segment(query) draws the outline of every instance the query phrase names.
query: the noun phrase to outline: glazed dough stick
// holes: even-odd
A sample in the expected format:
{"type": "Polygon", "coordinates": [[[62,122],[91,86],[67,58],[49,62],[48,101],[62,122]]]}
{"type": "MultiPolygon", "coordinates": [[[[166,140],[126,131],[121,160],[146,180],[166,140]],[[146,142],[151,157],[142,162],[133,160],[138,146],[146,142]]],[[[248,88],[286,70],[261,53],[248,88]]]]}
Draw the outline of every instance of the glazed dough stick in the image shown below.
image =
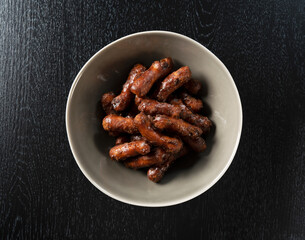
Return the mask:
{"type": "Polygon", "coordinates": [[[160,78],[164,77],[168,74],[169,74],[172,69],[173,65],[172,59],[170,58],[165,58],[161,60],[153,62],[149,69],[145,71],[142,75],[137,78],[132,85],[131,90],[131,92],[135,94],[140,97],[142,97],[146,95],[149,91],[155,82],[160,78]]]}

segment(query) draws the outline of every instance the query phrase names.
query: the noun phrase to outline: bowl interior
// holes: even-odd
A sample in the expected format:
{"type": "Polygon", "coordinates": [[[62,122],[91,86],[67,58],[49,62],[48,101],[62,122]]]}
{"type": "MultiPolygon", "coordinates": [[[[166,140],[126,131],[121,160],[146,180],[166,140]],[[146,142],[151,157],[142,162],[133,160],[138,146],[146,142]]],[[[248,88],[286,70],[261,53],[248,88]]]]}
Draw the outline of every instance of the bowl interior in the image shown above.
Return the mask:
{"type": "Polygon", "coordinates": [[[123,38],[109,45],[100,51],[89,60],[77,76],[71,89],[68,101],[66,117],[67,130],[70,144],[73,154],[79,166],[88,179],[98,188],[110,196],[121,201],[137,205],[150,206],[163,206],[175,204],[191,199],[211,187],[223,174],[233,159],[240,137],[242,121],[241,105],[235,85],[229,73],[222,63],[211,53],[199,44],[189,38],[173,33],[156,31],[140,33],[123,38]],[[179,160],[175,164],[167,173],[161,183],[157,184],[151,182],[147,179],[145,171],[136,171],[126,168],[122,165],[111,160],[108,154],[109,150],[114,144],[114,138],[107,135],[101,128],[101,121],[99,105],[99,100],[102,94],[113,90],[117,95],[121,90],[122,85],[125,81],[132,66],[138,62],[148,66],[154,61],[168,56],[172,57],[176,67],[183,65],[188,65],[192,72],[193,77],[204,84],[203,99],[206,106],[205,110],[216,127],[207,141],[208,147],[207,151],[199,155],[191,154],[179,160]]]}

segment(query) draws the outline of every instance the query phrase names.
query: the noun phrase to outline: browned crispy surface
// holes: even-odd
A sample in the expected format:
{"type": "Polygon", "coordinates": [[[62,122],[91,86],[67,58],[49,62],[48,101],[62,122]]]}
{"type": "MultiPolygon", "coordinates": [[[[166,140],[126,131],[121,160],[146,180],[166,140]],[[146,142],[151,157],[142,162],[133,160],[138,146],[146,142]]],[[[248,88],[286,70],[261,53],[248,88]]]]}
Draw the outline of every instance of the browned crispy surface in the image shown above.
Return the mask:
{"type": "Polygon", "coordinates": [[[201,128],[203,132],[204,133],[205,133],[209,132],[212,125],[212,123],[207,117],[197,114],[194,113],[186,107],[183,103],[181,99],[172,99],[170,103],[174,105],[180,106],[181,110],[181,112],[180,117],[186,121],[201,128]]]}
{"type": "Polygon", "coordinates": [[[146,141],[136,141],[127,143],[117,145],[110,149],[109,154],[111,158],[111,159],[119,161],[124,160],[127,158],[132,157],[139,155],[144,155],[149,153],[150,151],[150,147],[146,141]]]}
{"type": "Polygon", "coordinates": [[[203,108],[203,104],[201,100],[193,97],[187,93],[186,92],[182,92],[181,91],[180,96],[183,102],[192,112],[197,113],[203,108]]]}
{"type": "Polygon", "coordinates": [[[123,86],[123,88],[120,94],[112,100],[112,104],[115,111],[122,111],[126,109],[129,105],[134,96],[133,93],[131,93],[130,89],[135,79],[145,72],[146,68],[142,65],[140,64],[136,64],[132,69],[130,72],[127,80],[123,86]]]}
{"type": "Polygon", "coordinates": [[[178,134],[178,135],[192,137],[190,138],[195,138],[201,135],[202,134],[202,130],[198,127],[193,125],[186,122],[181,119],[177,119],[164,115],[158,115],[154,118],[153,123],[156,128],[160,130],[169,130],[178,134]]]}
{"type": "Polygon", "coordinates": [[[204,134],[209,132],[211,128],[212,124],[212,123],[207,117],[197,114],[190,113],[186,113],[184,117],[184,120],[201,128],[204,134]]]}
{"type": "Polygon", "coordinates": [[[136,125],[134,123],[134,119],[132,118],[125,118],[117,115],[112,114],[108,115],[103,119],[103,129],[109,132],[119,132],[123,133],[123,132],[131,134],[139,133],[138,132],[136,125]]]}
{"type": "Polygon", "coordinates": [[[183,141],[193,149],[194,151],[199,152],[203,152],[206,148],[207,147],[206,144],[205,140],[201,137],[193,138],[187,137],[183,137],[183,141]]]}
{"type": "Polygon", "coordinates": [[[174,98],[169,102],[174,105],[178,105],[180,107],[181,111],[183,111],[185,107],[186,107],[181,99],[177,98],[174,98]]]}
{"type": "Polygon", "coordinates": [[[165,115],[171,116],[177,118],[180,116],[180,112],[181,112],[180,108],[174,105],[170,105],[172,104],[162,102],[162,103],[155,100],[149,99],[142,99],[141,102],[138,107],[138,110],[143,112],[148,115],[164,114],[165,115]]]}
{"type": "Polygon", "coordinates": [[[175,154],[168,155],[168,157],[166,161],[154,167],[149,168],[147,175],[148,179],[156,183],[160,181],[163,177],[165,173],[169,168],[175,160],[187,154],[188,151],[186,147],[183,147],[179,153],[175,154]]]}
{"type": "Polygon", "coordinates": [[[116,113],[115,112],[113,108],[111,103],[114,98],[115,98],[115,94],[113,92],[109,92],[104,94],[103,95],[101,99],[101,103],[103,108],[107,115],[112,113],[116,113]]]}
{"type": "Polygon", "coordinates": [[[157,100],[162,102],[166,100],[169,95],[184,84],[190,80],[191,76],[191,72],[188,66],[183,66],[185,67],[182,67],[176,71],[167,76],[162,82],[160,87],[157,91],[156,98],[157,100]]]}
{"type": "Polygon", "coordinates": [[[132,140],[130,141],[136,141],[143,140],[147,140],[141,135],[131,135],[130,139],[132,140]]]}
{"type": "Polygon", "coordinates": [[[137,169],[142,168],[149,167],[153,165],[159,164],[165,161],[168,157],[170,153],[165,152],[162,148],[159,147],[155,149],[150,153],[146,155],[142,156],[140,156],[124,161],[124,165],[129,168],[137,169]]]}
{"type": "Polygon", "coordinates": [[[136,95],[134,101],[135,99],[135,105],[138,106],[144,98],[141,98],[136,95]]]}
{"type": "Polygon", "coordinates": [[[148,141],[157,146],[161,147],[168,152],[176,153],[180,151],[183,145],[182,141],[179,139],[166,136],[153,130],[151,120],[142,112],[136,116],[134,120],[135,124],[142,136],[146,138],[147,140],[148,141]]]}
{"type": "Polygon", "coordinates": [[[170,58],[165,58],[161,60],[153,62],[153,63],[148,70],[147,70],[140,76],[136,79],[135,78],[134,82],[131,87],[131,92],[135,94],[140,97],[142,97],[146,95],[149,91],[153,85],[158,79],[163,77],[167,75],[172,69],[173,65],[172,59],[170,58]]]}
{"type": "Polygon", "coordinates": [[[118,136],[116,139],[115,145],[119,145],[124,143],[129,142],[129,137],[125,135],[121,135],[123,136],[118,136]]]}
{"type": "Polygon", "coordinates": [[[202,88],[202,84],[199,81],[192,79],[191,78],[188,82],[183,85],[183,86],[190,94],[197,95],[198,93],[201,89],[202,88]]]}

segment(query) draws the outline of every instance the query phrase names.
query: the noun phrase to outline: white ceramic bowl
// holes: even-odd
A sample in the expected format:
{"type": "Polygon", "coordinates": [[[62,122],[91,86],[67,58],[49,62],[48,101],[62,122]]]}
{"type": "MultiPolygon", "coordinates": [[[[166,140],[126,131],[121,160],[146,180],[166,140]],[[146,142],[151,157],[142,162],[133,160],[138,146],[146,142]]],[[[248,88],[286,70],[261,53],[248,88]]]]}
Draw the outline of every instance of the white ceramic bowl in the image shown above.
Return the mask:
{"type": "Polygon", "coordinates": [[[237,89],[229,72],[222,62],[212,53],[199,43],[185,36],[176,33],[163,31],[149,31],[129,35],[113,42],[100,50],[85,64],[76,77],[73,83],[67,100],[66,117],[66,128],[71,149],[78,166],[91,183],[104,193],[113,198],[123,202],[135,205],[152,207],[173,205],[187,201],[203,193],[216,183],[227,170],[233,159],[239,143],[242,127],[242,110],[241,103],[237,89]],[[109,150],[114,144],[114,139],[101,130],[101,120],[97,115],[99,99],[103,93],[110,91],[120,92],[122,85],[126,80],[129,71],[135,63],[141,63],[149,66],[154,60],[158,60],[169,56],[173,58],[175,66],[188,65],[191,69],[193,78],[202,81],[204,88],[204,101],[210,110],[210,117],[216,128],[207,141],[208,149],[198,156],[191,154],[176,162],[174,166],[167,172],[161,183],[157,184],[148,180],[144,171],[137,171],[125,168],[123,165],[111,160],[108,154],[109,150]]]}

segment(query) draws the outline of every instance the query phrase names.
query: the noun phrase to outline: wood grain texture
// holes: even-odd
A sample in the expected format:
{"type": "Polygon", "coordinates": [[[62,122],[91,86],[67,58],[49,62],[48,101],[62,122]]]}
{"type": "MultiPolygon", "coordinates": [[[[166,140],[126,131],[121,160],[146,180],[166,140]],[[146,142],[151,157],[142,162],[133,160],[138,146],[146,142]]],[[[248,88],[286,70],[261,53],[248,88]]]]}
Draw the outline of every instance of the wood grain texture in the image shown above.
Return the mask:
{"type": "Polygon", "coordinates": [[[253,1],[153,1],[149,3],[142,1],[78,1],[40,0],[16,1],[0,0],[0,154],[0,239],[305,239],[305,75],[304,71],[305,27],[305,0],[253,1]],[[214,187],[202,195],[186,203],[166,208],[142,208],[121,203],[108,197],[97,190],[83,175],[76,165],[69,148],[65,128],[65,105],[68,92],[74,78],[81,67],[94,53],[107,44],[127,34],[152,29],[168,30],[184,34],[202,43],[217,55],[228,67],[240,92],[244,114],[244,125],[240,145],[233,163],[225,175],[214,187]]]}

